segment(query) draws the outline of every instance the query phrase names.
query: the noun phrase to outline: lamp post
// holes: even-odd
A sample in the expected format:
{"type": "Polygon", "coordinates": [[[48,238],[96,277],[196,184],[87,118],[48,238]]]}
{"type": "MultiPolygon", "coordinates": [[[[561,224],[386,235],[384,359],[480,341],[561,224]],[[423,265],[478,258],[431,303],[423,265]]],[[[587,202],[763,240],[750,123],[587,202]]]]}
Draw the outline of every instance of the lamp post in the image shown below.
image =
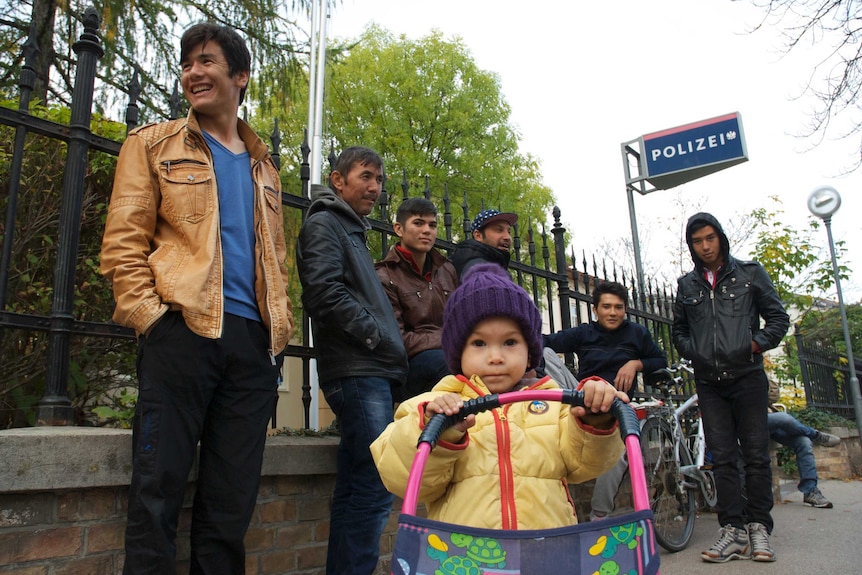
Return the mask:
{"type": "Polygon", "coordinates": [[[826,228],[842,323],[843,332],[847,351],[850,379],[849,383],[854,404],[854,408],[857,427],[862,438],[862,395],[859,388],[859,381],[856,373],[848,322],[841,289],[839,270],[836,257],[831,229],[831,217],[839,208],[841,204],[841,198],[836,189],[830,186],[823,186],[817,188],[810,193],[807,202],[809,211],[815,216],[823,220],[826,228]]]}

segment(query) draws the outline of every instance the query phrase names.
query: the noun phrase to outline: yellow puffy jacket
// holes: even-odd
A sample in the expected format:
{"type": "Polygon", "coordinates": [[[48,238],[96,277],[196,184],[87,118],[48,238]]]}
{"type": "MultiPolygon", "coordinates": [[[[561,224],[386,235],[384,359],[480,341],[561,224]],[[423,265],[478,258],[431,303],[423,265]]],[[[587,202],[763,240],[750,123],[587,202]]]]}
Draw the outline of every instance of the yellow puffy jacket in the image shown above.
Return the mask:
{"type": "MultiPolygon", "coordinates": [[[[469,428],[460,443],[448,443],[446,433],[428,458],[418,499],[425,503],[429,518],[453,524],[495,529],[544,529],[576,524],[577,520],[568,490],[568,483],[580,483],[594,478],[612,467],[620,458],[623,447],[617,424],[610,430],[598,430],[571,416],[569,406],[560,403],[531,401],[513,403],[477,415],[475,426],[469,428]]],[[[431,390],[400,404],[394,420],[370,447],[382,479],[388,490],[403,497],[419,435],[424,425],[424,405],[440,394],[454,392],[469,400],[490,393],[478,376],[468,380],[462,376],[447,376],[431,390]]],[[[525,389],[555,389],[558,385],[547,377],[525,389]]]]}

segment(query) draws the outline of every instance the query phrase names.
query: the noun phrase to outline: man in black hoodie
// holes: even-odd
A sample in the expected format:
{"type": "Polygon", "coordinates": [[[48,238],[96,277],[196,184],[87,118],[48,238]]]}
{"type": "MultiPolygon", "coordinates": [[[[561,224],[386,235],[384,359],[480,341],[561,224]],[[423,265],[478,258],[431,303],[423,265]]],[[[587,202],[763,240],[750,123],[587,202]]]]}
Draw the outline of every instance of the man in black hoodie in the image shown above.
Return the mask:
{"type": "Polygon", "coordinates": [[[320,388],[338,420],[341,438],[338,450],[336,483],[332,500],[326,575],[371,575],[377,566],[381,533],[388,520],[393,498],[384,487],[370,453],[370,444],[394,418],[392,388],[402,385],[407,375],[407,357],[398,324],[386,294],[375,272],[365,235],[371,226],[365,216],[370,214],[381,192],[383,163],[381,157],[371,149],[357,146],[345,149],[336,160],[330,175],[331,188],[318,185],[312,186],[310,208],[300,231],[297,249],[297,265],[302,287],[303,310],[311,319],[320,388]]]}
{"type": "Polygon", "coordinates": [[[773,525],[771,511],[773,502],[767,419],[768,383],[763,364],[763,352],[777,346],[789,328],[789,318],[768,275],[758,262],[738,260],[730,256],[728,240],[719,223],[710,213],[697,213],[688,220],[685,236],[696,268],[678,280],[672,332],[674,345],[682,356],[692,361],[706,438],[713,457],[718,499],[716,508],[721,529],[719,540],[700,555],[704,561],[722,563],[732,559],[750,558],[756,561],[775,561],[775,555],[770,547],[769,538],[773,525]],[[736,464],[740,449],[745,463],[745,500],[736,464]]]}

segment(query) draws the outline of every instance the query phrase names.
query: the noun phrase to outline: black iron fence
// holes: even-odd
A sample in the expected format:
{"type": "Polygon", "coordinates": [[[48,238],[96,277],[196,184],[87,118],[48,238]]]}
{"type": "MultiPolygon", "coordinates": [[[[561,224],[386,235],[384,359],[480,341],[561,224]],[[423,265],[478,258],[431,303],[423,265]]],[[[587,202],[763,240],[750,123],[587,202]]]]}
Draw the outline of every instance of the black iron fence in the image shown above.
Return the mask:
{"type": "MultiPolygon", "coordinates": [[[[805,339],[796,325],[795,336],[801,373],[805,390],[806,404],[811,407],[836,414],[851,420],[856,420],[852,390],[850,386],[850,373],[847,355],[841,355],[834,345],[818,340],[805,339]]],[[[862,363],[855,361],[855,371],[862,374],[862,363]]]]}
{"type": "MultiPolygon", "coordinates": [[[[71,425],[76,420],[69,390],[70,366],[70,343],[76,338],[106,338],[119,341],[134,341],[134,332],[106,321],[89,321],[75,304],[76,285],[80,290],[81,251],[80,238],[82,203],[87,187],[88,154],[99,153],[117,156],[122,143],[95,135],[90,128],[96,65],[103,52],[98,34],[99,18],[92,7],[83,14],[84,32],[74,46],[78,61],[70,124],[66,125],[30,115],[29,102],[34,83],[33,63],[35,42],[28,41],[24,46],[18,111],[0,107],[0,123],[14,129],[0,271],[0,340],[13,331],[23,343],[15,348],[22,355],[35,346],[47,345],[44,391],[35,407],[36,425],[71,425]],[[25,139],[35,136],[64,141],[67,146],[57,237],[53,241],[55,262],[50,315],[8,310],[8,288],[15,268],[14,261],[29,254],[14,253],[16,223],[20,217],[19,192],[22,182],[22,167],[27,162],[25,139]]],[[[649,327],[660,347],[667,351],[670,361],[675,360],[670,331],[672,293],[651,283],[639,288],[631,276],[600,258],[576,257],[573,249],[567,249],[560,210],[554,207],[549,231],[542,223],[515,226],[511,273],[546,313],[550,332],[588,321],[592,290],[600,277],[624,283],[630,291],[629,319],[649,327]]],[[[444,186],[441,236],[436,247],[449,254],[458,239],[468,237],[471,218],[465,196],[455,208],[444,186]],[[456,211],[460,212],[460,226],[454,224],[456,211]]],[[[303,359],[302,401],[305,407],[305,423],[308,427],[311,402],[310,361],[314,353],[306,326],[286,350],[286,355],[303,359]]],[[[309,205],[309,149],[306,141],[301,147],[300,179],[295,188],[289,185],[282,198],[284,206],[304,214],[309,205]]],[[[371,224],[381,258],[385,256],[393,233],[389,210],[392,201],[386,183],[371,224]]],[[[125,120],[128,131],[138,123],[137,96],[141,93],[136,74],[128,86],[129,101],[125,120]]],[[[281,136],[276,125],[270,138],[274,158],[279,165],[281,136]]],[[[175,90],[170,117],[177,117],[180,102],[175,90]]],[[[406,198],[410,192],[406,173],[400,184],[402,197],[406,198]]],[[[130,382],[135,374],[118,371],[110,375],[130,382]]],[[[110,318],[112,303],[105,303],[99,317],[110,318]]],[[[427,199],[433,195],[427,178],[423,194],[427,199]]],[[[91,253],[99,246],[89,245],[91,253]]]]}

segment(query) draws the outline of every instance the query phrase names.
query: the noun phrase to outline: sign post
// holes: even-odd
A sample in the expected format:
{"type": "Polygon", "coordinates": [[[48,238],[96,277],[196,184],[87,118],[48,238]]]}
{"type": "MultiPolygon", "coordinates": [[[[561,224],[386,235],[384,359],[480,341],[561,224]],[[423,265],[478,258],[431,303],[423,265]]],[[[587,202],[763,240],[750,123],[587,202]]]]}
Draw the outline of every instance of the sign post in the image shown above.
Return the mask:
{"type": "Polygon", "coordinates": [[[645,288],[634,204],[634,191],[644,195],[652,192],[671,188],[747,161],[748,157],[740,113],[736,112],[644,135],[621,146],[629,209],[636,271],[642,294],[645,288]]]}

